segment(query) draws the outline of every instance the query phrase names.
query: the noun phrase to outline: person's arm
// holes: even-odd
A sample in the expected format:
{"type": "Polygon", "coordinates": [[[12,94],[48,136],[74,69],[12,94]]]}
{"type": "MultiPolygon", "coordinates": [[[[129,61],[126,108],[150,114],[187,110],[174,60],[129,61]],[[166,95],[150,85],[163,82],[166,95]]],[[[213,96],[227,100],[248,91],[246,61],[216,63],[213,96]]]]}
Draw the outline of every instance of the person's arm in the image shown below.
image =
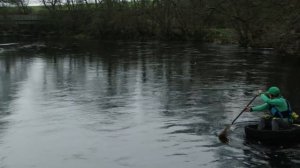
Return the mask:
{"type": "Polygon", "coordinates": [[[269,107],[270,106],[266,103],[256,106],[249,108],[251,109],[249,110],[254,112],[267,110],[269,107]]]}
{"type": "Polygon", "coordinates": [[[261,99],[266,103],[271,105],[275,105],[278,106],[282,104],[282,100],[275,98],[277,99],[271,99],[265,94],[261,94],[261,99]]]}

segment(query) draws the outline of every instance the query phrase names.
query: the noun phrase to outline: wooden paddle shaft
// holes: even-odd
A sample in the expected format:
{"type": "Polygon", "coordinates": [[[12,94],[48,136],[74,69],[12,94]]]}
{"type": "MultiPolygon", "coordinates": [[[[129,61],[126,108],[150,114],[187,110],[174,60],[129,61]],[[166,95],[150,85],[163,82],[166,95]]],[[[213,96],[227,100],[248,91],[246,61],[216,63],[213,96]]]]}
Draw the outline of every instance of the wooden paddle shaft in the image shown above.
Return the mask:
{"type": "Polygon", "coordinates": [[[232,122],[231,125],[235,124],[234,123],[239,117],[247,108],[256,98],[258,95],[255,95],[252,99],[245,107],[239,114],[232,122]]]}

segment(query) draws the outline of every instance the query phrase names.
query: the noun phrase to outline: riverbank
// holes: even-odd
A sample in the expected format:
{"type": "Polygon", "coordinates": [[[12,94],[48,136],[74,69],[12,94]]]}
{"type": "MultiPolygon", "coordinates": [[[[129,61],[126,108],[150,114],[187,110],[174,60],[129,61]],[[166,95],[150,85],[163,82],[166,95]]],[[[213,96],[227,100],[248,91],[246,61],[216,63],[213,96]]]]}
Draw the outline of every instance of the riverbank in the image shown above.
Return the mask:
{"type": "Polygon", "coordinates": [[[236,44],[246,48],[250,47],[255,48],[273,48],[280,53],[292,55],[299,55],[300,51],[300,21],[298,15],[299,4],[294,2],[285,3],[281,2],[275,3],[271,1],[264,1],[259,4],[251,1],[244,2],[243,0],[234,5],[224,2],[220,4],[217,0],[199,2],[195,1],[190,2],[164,1],[104,1],[101,3],[72,4],[72,3],[51,4],[45,3],[44,6],[36,7],[28,7],[23,10],[9,7],[5,8],[0,8],[0,14],[2,17],[0,20],[1,35],[6,36],[25,36],[42,39],[65,38],[101,40],[134,40],[145,41],[149,40],[180,41],[190,41],[209,42],[221,44],[236,44]],[[20,15],[20,12],[24,16],[36,15],[35,20],[18,19],[15,15],[20,15]],[[275,12],[281,18],[274,17],[275,12]]]}

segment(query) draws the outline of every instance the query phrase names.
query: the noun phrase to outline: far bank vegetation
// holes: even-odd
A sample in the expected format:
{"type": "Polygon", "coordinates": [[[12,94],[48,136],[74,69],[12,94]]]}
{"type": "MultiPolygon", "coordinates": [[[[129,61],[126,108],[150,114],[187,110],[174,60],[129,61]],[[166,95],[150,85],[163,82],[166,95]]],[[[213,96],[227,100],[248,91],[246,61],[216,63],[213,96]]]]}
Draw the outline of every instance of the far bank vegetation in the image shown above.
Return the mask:
{"type": "Polygon", "coordinates": [[[168,40],[193,40],[220,43],[237,43],[241,46],[246,47],[271,47],[283,52],[296,55],[300,53],[300,0],[286,0],[282,1],[266,0],[133,0],[129,1],[125,0],[41,0],[42,6],[28,6],[28,0],[0,0],[1,4],[0,13],[2,17],[0,26],[2,33],[18,31],[18,33],[26,32],[27,28],[36,35],[54,36],[59,37],[66,36],[78,38],[111,39],[136,40],[147,40],[151,39],[168,40]],[[2,21],[12,15],[38,15],[40,20],[28,25],[2,21]]]}

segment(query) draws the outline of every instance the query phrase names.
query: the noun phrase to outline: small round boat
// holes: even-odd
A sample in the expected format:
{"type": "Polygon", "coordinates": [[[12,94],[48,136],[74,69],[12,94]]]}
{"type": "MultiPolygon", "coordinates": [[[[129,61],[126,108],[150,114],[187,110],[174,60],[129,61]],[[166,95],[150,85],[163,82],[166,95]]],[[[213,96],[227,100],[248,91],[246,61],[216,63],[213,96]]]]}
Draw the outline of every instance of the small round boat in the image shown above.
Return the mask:
{"type": "Polygon", "coordinates": [[[289,128],[275,131],[269,130],[271,129],[258,130],[258,125],[256,124],[254,125],[249,125],[245,127],[245,131],[246,137],[248,140],[254,140],[266,143],[285,143],[299,142],[300,144],[300,125],[293,125],[289,128]]]}

